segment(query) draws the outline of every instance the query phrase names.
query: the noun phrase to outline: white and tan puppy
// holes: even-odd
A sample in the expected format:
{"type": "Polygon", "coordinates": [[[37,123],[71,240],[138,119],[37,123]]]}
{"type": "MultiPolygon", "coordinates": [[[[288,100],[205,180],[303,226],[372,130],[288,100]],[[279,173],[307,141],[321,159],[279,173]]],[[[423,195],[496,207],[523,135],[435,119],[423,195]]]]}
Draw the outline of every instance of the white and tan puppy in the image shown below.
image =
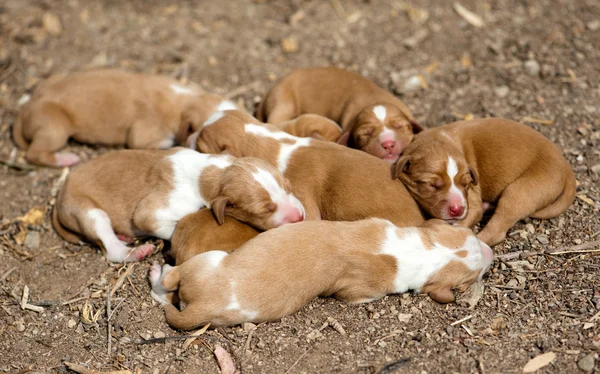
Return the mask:
{"type": "Polygon", "coordinates": [[[547,219],[565,212],[575,197],[576,185],[574,174],[559,148],[540,133],[523,124],[503,119],[480,119],[468,121],[461,121],[427,130],[417,135],[415,139],[406,149],[396,165],[395,176],[400,179],[427,213],[433,217],[444,219],[466,227],[472,227],[481,220],[484,206],[496,206],[494,214],[477,237],[492,246],[504,240],[506,233],[516,222],[527,217],[547,219]]]}
{"type": "Polygon", "coordinates": [[[212,113],[219,110],[236,109],[235,104],[216,95],[202,93],[199,89],[183,86],[174,79],[163,76],[132,73],[116,70],[98,70],[55,75],[40,83],[29,100],[21,108],[13,127],[13,139],[19,147],[27,150],[26,159],[35,164],[58,167],[69,166],[79,161],[79,157],[71,153],[58,153],[70,137],[83,143],[126,146],[133,149],[150,149],[169,148],[184,141],[191,132],[198,130],[212,113]]]}
{"type": "Polygon", "coordinates": [[[403,102],[390,93],[363,76],[347,70],[333,67],[313,67],[295,70],[278,81],[259,105],[257,112],[257,119],[275,125],[307,113],[322,115],[341,125],[345,135],[339,139],[340,143],[359,149],[391,163],[395,162],[402,151],[412,141],[414,134],[423,130],[415,121],[412,113],[403,102]]]}
{"type": "Polygon", "coordinates": [[[462,290],[481,278],[493,260],[493,254],[489,246],[477,239],[469,229],[453,227],[440,220],[428,221],[420,227],[398,228],[388,221],[380,219],[368,219],[354,222],[308,221],[282,227],[262,233],[232,253],[212,251],[197,255],[177,267],[153,265],[149,275],[153,298],[164,306],[167,322],[174,328],[188,330],[210,323],[214,326],[236,325],[245,322],[259,322],[276,320],[295,312],[317,296],[333,296],[341,300],[354,303],[371,301],[392,293],[402,293],[410,290],[427,293],[434,300],[444,303],[454,301],[453,287],[462,290]],[[177,295],[184,310],[179,310],[169,301],[177,295]]]}
{"type": "Polygon", "coordinates": [[[223,223],[225,214],[264,230],[303,220],[305,215],[303,206],[290,191],[289,182],[272,166],[262,160],[254,158],[234,158],[230,156],[205,155],[185,148],[174,148],[170,150],[124,150],[112,152],[90,161],[72,171],[59,194],[53,213],[53,224],[58,233],[66,240],[77,243],[80,235],[105,247],[108,261],[135,261],[143,258],[153,250],[152,245],[144,245],[134,249],[127,247],[116,234],[129,241],[134,237],[153,236],[166,240],[170,239],[179,219],[204,207],[211,208],[218,222],[223,223]]]}

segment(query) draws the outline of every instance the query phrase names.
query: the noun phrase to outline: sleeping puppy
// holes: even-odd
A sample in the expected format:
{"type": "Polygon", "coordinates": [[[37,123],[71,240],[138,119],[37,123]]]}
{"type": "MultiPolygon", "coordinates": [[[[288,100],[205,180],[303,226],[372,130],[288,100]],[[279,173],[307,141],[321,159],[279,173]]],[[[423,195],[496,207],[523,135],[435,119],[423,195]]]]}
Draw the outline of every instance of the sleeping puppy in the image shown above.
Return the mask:
{"type": "Polygon", "coordinates": [[[338,143],[362,150],[390,163],[394,163],[403,150],[412,140],[415,134],[423,130],[415,121],[412,113],[404,103],[393,95],[357,73],[334,67],[314,67],[295,70],[278,81],[259,105],[256,117],[263,122],[276,125],[304,114],[309,113],[324,116],[341,125],[345,135],[338,139],[338,143]]]}
{"type": "Polygon", "coordinates": [[[516,222],[527,217],[547,219],[565,212],[574,199],[576,189],[575,178],[569,164],[557,147],[541,134],[523,124],[501,119],[479,119],[468,121],[462,121],[424,131],[406,148],[395,167],[395,176],[401,180],[424,210],[431,216],[443,219],[467,227],[472,227],[481,220],[484,207],[496,205],[495,212],[483,230],[478,234],[478,238],[490,245],[502,242],[507,232],[516,222]]]}
{"type": "Polygon", "coordinates": [[[72,153],[57,152],[72,138],[82,143],[124,146],[134,149],[165,149],[184,142],[189,134],[198,130],[214,111],[229,109],[236,109],[236,105],[216,95],[202,93],[199,89],[183,86],[171,77],[132,73],[113,69],[54,75],[40,83],[30,99],[21,108],[13,127],[13,139],[19,147],[26,150],[26,160],[36,164],[57,167],[69,166],[78,162],[80,157],[72,153]]]}

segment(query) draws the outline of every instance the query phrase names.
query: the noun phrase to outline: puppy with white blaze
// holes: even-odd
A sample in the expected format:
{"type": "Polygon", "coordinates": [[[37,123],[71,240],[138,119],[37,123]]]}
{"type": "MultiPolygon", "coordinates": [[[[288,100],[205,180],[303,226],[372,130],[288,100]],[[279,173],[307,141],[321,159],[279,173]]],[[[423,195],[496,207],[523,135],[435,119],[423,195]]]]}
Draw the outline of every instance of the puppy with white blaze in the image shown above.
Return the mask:
{"type": "Polygon", "coordinates": [[[228,215],[262,230],[266,230],[290,223],[302,221],[305,217],[304,207],[291,191],[289,183],[276,168],[264,161],[256,158],[239,158],[223,155],[208,155],[180,147],[169,150],[126,150],[111,152],[88,162],[72,171],[59,194],[53,213],[53,223],[56,230],[64,239],[78,244],[82,237],[97,243],[105,249],[109,261],[138,261],[147,256],[153,249],[153,245],[147,244],[134,248],[129,248],[126,243],[132,242],[134,237],[153,236],[163,239],[170,240],[178,221],[187,215],[204,207],[211,208],[219,224],[224,223],[224,216],[228,215]]]}
{"type": "Polygon", "coordinates": [[[440,220],[429,220],[419,227],[399,228],[387,220],[372,218],[353,222],[309,221],[283,226],[260,234],[230,254],[223,251],[210,251],[195,256],[177,267],[153,265],[149,275],[153,298],[163,305],[168,323],[174,328],[188,330],[210,323],[214,326],[236,325],[245,322],[273,321],[295,312],[318,296],[332,296],[347,302],[358,303],[371,301],[392,293],[402,293],[410,290],[426,293],[435,301],[445,303],[454,301],[453,289],[464,290],[473,283],[481,279],[493,260],[493,253],[489,246],[477,239],[469,229],[454,227],[440,220]],[[172,304],[179,299],[182,311],[172,304]]]}

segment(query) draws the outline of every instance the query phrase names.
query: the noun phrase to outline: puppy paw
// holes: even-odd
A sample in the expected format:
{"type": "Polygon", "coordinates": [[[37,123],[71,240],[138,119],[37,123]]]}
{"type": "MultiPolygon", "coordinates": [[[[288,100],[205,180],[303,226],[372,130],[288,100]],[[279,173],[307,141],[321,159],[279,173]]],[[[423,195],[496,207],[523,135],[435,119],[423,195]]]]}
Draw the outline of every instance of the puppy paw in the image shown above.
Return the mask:
{"type": "Polygon", "coordinates": [[[80,161],[80,157],[73,153],[56,153],[55,155],[56,165],[60,167],[66,167],[71,166],[79,162],[80,161]]]}
{"type": "Polygon", "coordinates": [[[151,267],[149,273],[149,280],[151,284],[151,285],[154,289],[154,286],[158,284],[160,280],[162,271],[161,266],[157,263],[155,261],[151,267]]]}
{"type": "Polygon", "coordinates": [[[125,262],[135,262],[140,261],[146,257],[151,254],[155,247],[153,244],[146,244],[142,245],[132,249],[129,253],[125,259],[125,262]]]}

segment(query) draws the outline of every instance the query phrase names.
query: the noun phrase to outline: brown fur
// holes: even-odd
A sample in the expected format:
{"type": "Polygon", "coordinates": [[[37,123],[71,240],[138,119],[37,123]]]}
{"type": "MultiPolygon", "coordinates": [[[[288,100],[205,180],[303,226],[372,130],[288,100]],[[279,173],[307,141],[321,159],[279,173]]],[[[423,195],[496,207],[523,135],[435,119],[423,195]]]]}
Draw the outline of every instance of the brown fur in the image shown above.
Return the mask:
{"type": "Polygon", "coordinates": [[[394,147],[392,163],[422,128],[414,120],[412,113],[404,103],[393,95],[361,75],[342,69],[331,67],[313,67],[295,70],[278,81],[259,105],[257,112],[257,118],[265,123],[278,124],[306,113],[322,115],[340,124],[344,132],[349,132],[349,138],[344,138],[349,146],[360,149],[377,157],[382,158],[390,155],[381,145],[378,138],[386,126],[393,130],[398,144],[394,147]],[[372,110],[375,105],[384,105],[389,111],[384,124],[374,116],[372,110]]]}
{"type": "MultiPolygon", "coordinates": [[[[298,148],[290,158],[284,174],[293,186],[294,193],[305,207],[307,219],[343,220],[357,220],[369,217],[376,217],[388,219],[398,226],[411,226],[423,223],[423,217],[417,204],[411,197],[403,184],[393,179],[390,165],[382,161],[355,150],[332,143],[310,139],[310,146],[298,148]]],[[[246,133],[244,128],[247,123],[263,126],[270,131],[281,134],[277,128],[271,125],[261,123],[247,114],[237,111],[228,111],[221,119],[203,128],[197,140],[198,150],[205,153],[227,153],[236,156],[251,156],[261,158],[276,166],[281,142],[293,143],[297,140],[278,140],[246,133]]]]}
{"type": "Polygon", "coordinates": [[[198,130],[223,99],[215,95],[203,94],[194,88],[194,94],[176,94],[169,86],[173,84],[181,85],[174,79],[162,76],[138,74],[117,70],[95,70],[89,71],[55,75],[40,83],[29,101],[22,106],[13,127],[13,138],[19,147],[27,150],[26,159],[33,163],[49,166],[67,166],[78,161],[72,153],[69,161],[59,159],[62,154],[54,153],[64,146],[69,138],[88,144],[123,145],[135,149],[147,149],[166,148],[184,142],[189,132],[198,130]]]}
{"type": "Polygon", "coordinates": [[[289,120],[275,126],[279,128],[279,129],[294,136],[301,137],[310,137],[315,139],[334,142],[338,140],[342,134],[342,129],[337,123],[325,117],[314,114],[303,114],[294,119],[289,120]]]}
{"type": "Polygon", "coordinates": [[[497,204],[496,211],[486,226],[477,236],[490,245],[503,241],[509,228],[523,218],[530,217],[545,219],[554,217],[564,212],[575,198],[575,177],[568,163],[557,147],[541,134],[523,124],[501,119],[481,119],[457,122],[425,131],[417,136],[396,164],[396,174],[423,208],[433,217],[443,218],[448,205],[444,200],[451,183],[446,172],[446,166],[449,155],[457,162],[458,172],[455,178],[455,184],[466,195],[468,206],[467,215],[459,224],[470,228],[479,222],[483,213],[482,202],[497,204]]]}
{"type": "Polygon", "coordinates": [[[200,209],[198,212],[185,216],[177,225],[171,240],[170,256],[174,259],[176,265],[180,265],[194,256],[212,250],[221,250],[229,253],[238,248],[244,243],[258,235],[259,231],[244,223],[227,216],[222,224],[218,223],[210,209],[200,209]]]}
{"type": "MultiPolygon", "coordinates": [[[[389,229],[394,227],[387,220],[369,219],[353,222],[340,222],[308,221],[282,227],[262,233],[229,255],[214,251],[195,256],[179,266],[161,271],[156,263],[149,276],[155,292],[162,286],[163,290],[157,293],[165,309],[167,322],[175,328],[189,330],[208,323],[214,326],[233,325],[248,321],[256,322],[276,320],[296,311],[317,296],[333,296],[344,301],[354,303],[371,301],[391,293],[407,291],[404,284],[396,285],[399,260],[404,267],[421,266],[415,258],[402,258],[403,247],[387,248],[389,229]],[[170,303],[171,293],[176,293],[185,307],[181,312],[170,303]]],[[[444,268],[431,274],[425,284],[413,286],[427,292],[437,301],[446,302],[453,301],[452,288],[465,288],[475,282],[491,262],[491,258],[477,262],[480,267],[473,271],[451,259],[444,268]]],[[[454,233],[464,239],[473,235],[468,229],[452,227],[442,223],[415,229],[440,245],[447,246],[439,233],[454,233]]],[[[399,237],[415,230],[394,228],[399,237]]],[[[477,253],[471,252],[473,256],[482,256],[483,250],[478,248],[477,253]]],[[[426,247],[416,251],[429,251],[426,247]]]]}

